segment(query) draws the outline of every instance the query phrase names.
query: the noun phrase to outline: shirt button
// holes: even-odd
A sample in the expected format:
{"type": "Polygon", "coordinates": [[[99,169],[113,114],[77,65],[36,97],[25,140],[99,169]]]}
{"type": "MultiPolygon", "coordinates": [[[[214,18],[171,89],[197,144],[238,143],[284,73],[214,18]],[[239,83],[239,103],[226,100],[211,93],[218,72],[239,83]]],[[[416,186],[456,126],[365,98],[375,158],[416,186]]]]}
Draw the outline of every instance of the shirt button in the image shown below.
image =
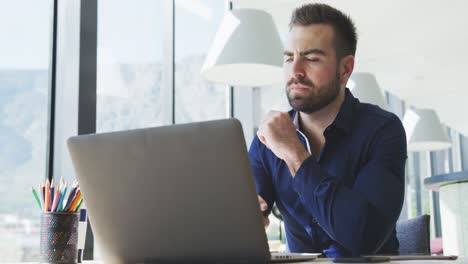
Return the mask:
{"type": "Polygon", "coordinates": [[[295,188],[294,190],[299,197],[301,197],[301,195],[295,188]]]}

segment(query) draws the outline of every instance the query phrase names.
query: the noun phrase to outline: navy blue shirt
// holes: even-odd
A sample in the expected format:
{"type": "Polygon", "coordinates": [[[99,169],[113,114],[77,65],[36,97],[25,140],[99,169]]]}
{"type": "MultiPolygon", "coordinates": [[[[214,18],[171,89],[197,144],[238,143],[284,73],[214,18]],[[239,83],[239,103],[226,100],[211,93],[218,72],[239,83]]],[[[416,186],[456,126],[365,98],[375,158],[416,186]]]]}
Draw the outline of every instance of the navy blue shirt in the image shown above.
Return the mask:
{"type": "MultiPolygon", "coordinates": [[[[325,143],[320,152],[319,158],[312,156],[304,161],[293,178],[286,164],[255,137],[250,147],[249,154],[256,182],[257,193],[265,199],[270,209],[275,202],[284,220],[288,250],[292,252],[322,252],[326,257],[349,256],[358,256],[362,254],[397,254],[399,245],[395,230],[395,225],[401,211],[404,198],[405,179],[404,175],[407,156],[405,131],[400,120],[395,114],[383,110],[377,106],[359,102],[347,88],[345,99],[335,119],[324,131],[325,143]]],[[[298,126],[296,112],[291,109],[290,114],[296,127],[298,137],[310,153],[310,148],[307,139],[298,126]]]]}

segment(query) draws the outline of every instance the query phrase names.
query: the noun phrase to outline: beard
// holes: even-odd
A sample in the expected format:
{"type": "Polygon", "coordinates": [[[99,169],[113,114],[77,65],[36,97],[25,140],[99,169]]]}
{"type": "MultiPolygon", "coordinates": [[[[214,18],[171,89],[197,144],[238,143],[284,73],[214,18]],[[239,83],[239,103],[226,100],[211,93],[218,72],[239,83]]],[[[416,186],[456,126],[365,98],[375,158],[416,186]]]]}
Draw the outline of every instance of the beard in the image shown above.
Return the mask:
{"type": "Polygon", "coordinates": [[[287,83],[286,88],[286,93],[290,106],[296,111],[307,113],[312,113],[320,110],[331,103],[338,97],[340,91],[339,76],[337,72],[336,76],[327,84],[319,87],[315,86],[312,81],[306,78],[298,78],[294,77],[290,79],[287,83]],[[300,84],[306,86],[310,89],[308,95],[293,95],[291,90],[287,88],[292,84],[300,84]]]}

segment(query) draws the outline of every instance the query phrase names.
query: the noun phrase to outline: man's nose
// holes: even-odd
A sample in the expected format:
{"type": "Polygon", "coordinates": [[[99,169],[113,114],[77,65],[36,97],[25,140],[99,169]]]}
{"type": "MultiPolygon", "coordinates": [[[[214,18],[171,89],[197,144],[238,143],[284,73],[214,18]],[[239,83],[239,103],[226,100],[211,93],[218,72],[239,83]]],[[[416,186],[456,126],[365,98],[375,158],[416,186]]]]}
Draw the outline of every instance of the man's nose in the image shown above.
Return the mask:
{"type": "Polygon", "coordinates": [[[305,76],[304,69],[302,63],[300,59],[297,59],[293,61],[292,70],[292,77],[299,78],[301,78],[305,76]]]}

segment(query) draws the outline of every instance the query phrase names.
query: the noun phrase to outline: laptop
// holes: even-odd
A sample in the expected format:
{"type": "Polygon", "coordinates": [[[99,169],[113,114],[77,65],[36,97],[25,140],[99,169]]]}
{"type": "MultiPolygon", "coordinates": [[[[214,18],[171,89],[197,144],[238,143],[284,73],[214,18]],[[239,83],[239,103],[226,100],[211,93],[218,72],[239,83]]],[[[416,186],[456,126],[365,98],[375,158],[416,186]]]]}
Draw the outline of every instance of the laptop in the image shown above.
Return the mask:
{"type": "Polygon", "coordinates": [[[212,121],[71,137],[68,141],[69,151],[86,205],[96,241],[102,251],[104,261],[112,263],[198,262],[242,262],[265,263],[275,261],[309,260],[317,258],[318,254],[270,254],[247,152],[240,122],[234,119],[212,121]]]}

